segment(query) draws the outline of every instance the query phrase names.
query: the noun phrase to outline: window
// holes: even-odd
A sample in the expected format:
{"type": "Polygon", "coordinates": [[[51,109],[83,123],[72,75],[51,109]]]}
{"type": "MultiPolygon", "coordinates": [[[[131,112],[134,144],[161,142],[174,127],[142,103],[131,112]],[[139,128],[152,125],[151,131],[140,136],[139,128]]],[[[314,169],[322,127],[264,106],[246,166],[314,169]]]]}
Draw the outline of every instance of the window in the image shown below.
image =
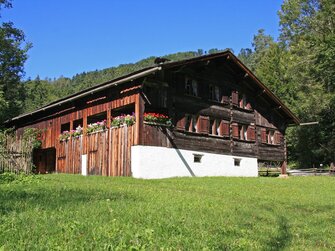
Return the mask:
{"type": "Polygon", "coordinates": [[[74,130],[80,126],[81,127],[83,127],[83,119],[79,119],[74,121],[73,122],[73,128],[72,129],[74,130]]]}
{"type": "Polygon", "coordinates": [[[103,121],[107,119],[107,112],[103,112],[101,113],[92,115],[92,116],[87,117],[87,124],[91,124],[103,121]]]}
{"type": "Polygon", "coordinates": [[[189,131],[193,132],[197,132],[198,130],[197,125],[198,117],[194,115],[193,114],[192,119],[191,130],[189,131]]]}
{"type": "Polygon", "coordinates": [[[275,134],[274,130],[267,130],[267,143],[270,144],[275,144],[275,134]]]}
{"type": "Polygon", "coordinates": [[[64,123],[66,124],[62,124],[61,127],[61,132],[59,133],[63,133],[65,131],[70,131],[70,123],[64,123]]]}
{"type": "Polygon", "coordinates": [[[255,141],[256,134],[255,131],[255,125],[252,123],[249,125],[244,124],[232,123],[232,130],[233,138],[242,140],[247,141],[255,141]]]}
{"type": "Polygon", "coordinates": [[[239,138],[242,140],[248,140],[247,127],[246,125],[239,125],[239,138]]]}
{"type": "Polygon", "coordinates": [[[194,163],[201,163],[201,160],[203,156],[203,154],[193,154],[194,156],[194,163]]]}
{"type": "Polygon", "coordinates": [[[197,118],[196,116],[187,114],[185,117],[186,118],[185,129],[187,131],[192,132],[196,132],[197,130],[197,118]]]}
{"type": "Polygon", "coordinates": [[[212,135],[224,136],[228,136],[229,138],[230,132],[230,127],[229,122],[224,120],[212,118],[210,118],[209,134],[212,135]]]}
{"type": "Polygon", "coordinates": [[[241,162],[241,159],[239,158],[234,158],[234,166],[237,167],[235,166],[240,166],[241,162]]]}
{"type": "Polygon", "coordinates": [[[247,99],[246,95],[244,94],[243,94],[239,96],[239,107],[241,108],[250,110],[251,108],[251,106],[247,99]]]}
{"type": "Polygon", "coordinates": [[[221,91],[219,86],[210,84],[209,87],[209,99],[212,100],[219,102],[221,102],[221,91]]]}
{"type": "Polygon", "coordinates": [[[243,94],[238,98],[240,98],[239,103],[239,107],[242,108],[246,108],[247,104],[247,101],[246,96],[247,95],[243,94]]]}
{"type": "Polygon", "coordinates": [[[195,80],[188,77],[186,77],[185,80],[185,93],[189,95],[196,96],[198,96],[198,82],[195,80]]]}
{"type": "Polygon", "coordinates": [[[274,145],[280,144],[282,139],[280,138],[282,137],[281,133],[273,129],[271,129],[261,128],[261,142],[264,143],[274,145]]]}

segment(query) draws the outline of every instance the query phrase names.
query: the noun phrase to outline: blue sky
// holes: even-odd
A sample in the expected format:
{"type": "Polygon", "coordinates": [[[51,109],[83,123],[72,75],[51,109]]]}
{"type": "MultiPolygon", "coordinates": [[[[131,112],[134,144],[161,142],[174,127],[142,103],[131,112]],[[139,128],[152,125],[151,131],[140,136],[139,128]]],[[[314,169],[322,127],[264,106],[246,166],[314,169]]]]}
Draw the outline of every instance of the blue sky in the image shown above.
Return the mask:
{"type": "Polygon", "coordinates": [[[159,56],[182,51],[217,48],[221,49],[232,48],[236,55],[243,48],[250,47],[253,36],[259,28],[264,28],[267,34],[277,37],[279,32],[279,21],[277,13],[283,0],[202,0],[172,0],[166,1],[140,0],[66,0],[49,1],[43,0],[14,0],[12,9],[2,10],[2,20],[12,20],[16,26],[24,31],[28,41],[33,42],[33,47],[29,52],[29,58],[25,64],[26,77],[34,78],[38,75],[42,78],[48,77],[52,78],[62,76],[70,77],[78,73],[115,66],[121,64],[134,62],[150,56],[159,56]]]}

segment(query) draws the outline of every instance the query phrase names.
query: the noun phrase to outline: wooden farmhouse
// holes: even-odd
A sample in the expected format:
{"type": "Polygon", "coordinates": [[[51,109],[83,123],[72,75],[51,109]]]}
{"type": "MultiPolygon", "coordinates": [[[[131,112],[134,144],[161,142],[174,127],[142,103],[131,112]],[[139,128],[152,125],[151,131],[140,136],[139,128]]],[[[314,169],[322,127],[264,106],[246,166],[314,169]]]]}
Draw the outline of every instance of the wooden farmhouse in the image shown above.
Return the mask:
{"type": "Polygon", "coordinates": [[[79,92],[49,104],[33,112],[15,117],[6,122],[8,127],[15,127],[17,135],[21,135],[25,128],[37,128],[42,130],[42,147],[34,152],[34,162],[39,173],[52,172],[91,175],[120,176],[132,176],[138,178],[160,178],[180,176],[257,176],[259,162],[274,162],[286,164],[286,153],[285,130],[289,124],[298,124],[299,120],[238,58],[229,51],[219,53],[201,56],[185,60],[160,63],[79,92]]]}

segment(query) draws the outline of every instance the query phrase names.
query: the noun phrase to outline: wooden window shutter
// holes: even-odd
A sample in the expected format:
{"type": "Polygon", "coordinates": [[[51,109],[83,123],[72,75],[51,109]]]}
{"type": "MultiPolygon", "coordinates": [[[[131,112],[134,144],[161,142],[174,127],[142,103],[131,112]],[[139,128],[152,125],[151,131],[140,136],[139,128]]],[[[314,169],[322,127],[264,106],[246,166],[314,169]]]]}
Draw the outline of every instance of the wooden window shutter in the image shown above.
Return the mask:
{"type": "Polygon", "coordinates": [[[230,127],[229,129],[229,122],[225,121],[223,121],[221,122],[222,126],[222,135],[225,136],[229,136],[230,132],[229,131],[230,127]]]}
{"type": "Polygon", "coordinates": [[[280,138],[279,136],[280,142],[281,143],[285,144],[284,143],[284,135],[281,133],[279,133],[280,135],[279,134],[280,138]]]}
{"type": "Polygon", "coordinates": [[[266,130],[265,128],[261,128],[261,142],[263,143],[267,143],[267,139],[266,130]]]}
{"type": "Polygon", "coordinates": [[[186,120],[185,116],[180,119],[179,120],[177,123],[176,128],[177,126],[177,130],[185,130],[186,120]]]}
{"type": "Polygon", "coordinates": [[[229,98],[230,97],[226,96],[223,95],[221,99],[221,103],[229,103],[229,98]]]}
{"type": "Polygon", "coordinates": [[[239,104],[238,96],[238,92],[237,91],[233,91],[232,94],[232,101],[233,105],[234,105],[238,106],[239,104]]]}
{"type": "Polygon", "coordinates": [[[221,136],[225,135],[223,133],[223,121],[222,120],[218,120],[219,134],[221,136]]]}
{"type": "Polygon", "coordinates": [[[250,103],[248,102],[246,105],[246,109],[251,110],[251,108],[252,108],[250,103]]]}
{"type": "Polygon", "coordinates": [[[203,133],[207,134],[209,129],[209,118],[204,116],[199,116],[198,121],[197,132],[202,133],[203,133]]]}
{"type": "Polygon", "coordinates": [[[281,138],[281,133],[277,131],[275,133],[275,144],[281,144],[281,140],[282,136],[281,138]]]}
{"type": "Polygon", "coordinates": [[[255,141],[255,137],[256,139],[255,134],[256,136],[255,130],[255,126],[251,125],[250,125],[247,130],[248,140],[253,141],[255,141]]]}
{"type": "Polygon", "coordinates": [[[239,138],[239,128],[237,123],[233,123],[232,126],[232,132],[233,138],[239,138]]]}

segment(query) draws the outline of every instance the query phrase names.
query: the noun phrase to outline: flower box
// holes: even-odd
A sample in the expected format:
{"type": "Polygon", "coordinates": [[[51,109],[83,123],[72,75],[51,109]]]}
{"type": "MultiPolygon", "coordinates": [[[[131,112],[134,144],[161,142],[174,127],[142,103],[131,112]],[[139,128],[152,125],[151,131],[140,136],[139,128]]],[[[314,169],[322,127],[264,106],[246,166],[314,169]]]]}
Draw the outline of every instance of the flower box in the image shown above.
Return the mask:
{"type": "Polygon", "coordinates": [[[166,115],[158,113],[144,113],[144,122],[146,122],[146,124],[158,125],[167,126],[172,126],[172,122],[170,118],[166,115]]]}
{"type": "Polygon", "coordinates": [[[114,128],[118,128],[124,126],[131,126],[136,123],[134,122],[136,121],[134,113],[131,115],[122,115],[112,118],[111,123],[111,127],[114,128]]]}

